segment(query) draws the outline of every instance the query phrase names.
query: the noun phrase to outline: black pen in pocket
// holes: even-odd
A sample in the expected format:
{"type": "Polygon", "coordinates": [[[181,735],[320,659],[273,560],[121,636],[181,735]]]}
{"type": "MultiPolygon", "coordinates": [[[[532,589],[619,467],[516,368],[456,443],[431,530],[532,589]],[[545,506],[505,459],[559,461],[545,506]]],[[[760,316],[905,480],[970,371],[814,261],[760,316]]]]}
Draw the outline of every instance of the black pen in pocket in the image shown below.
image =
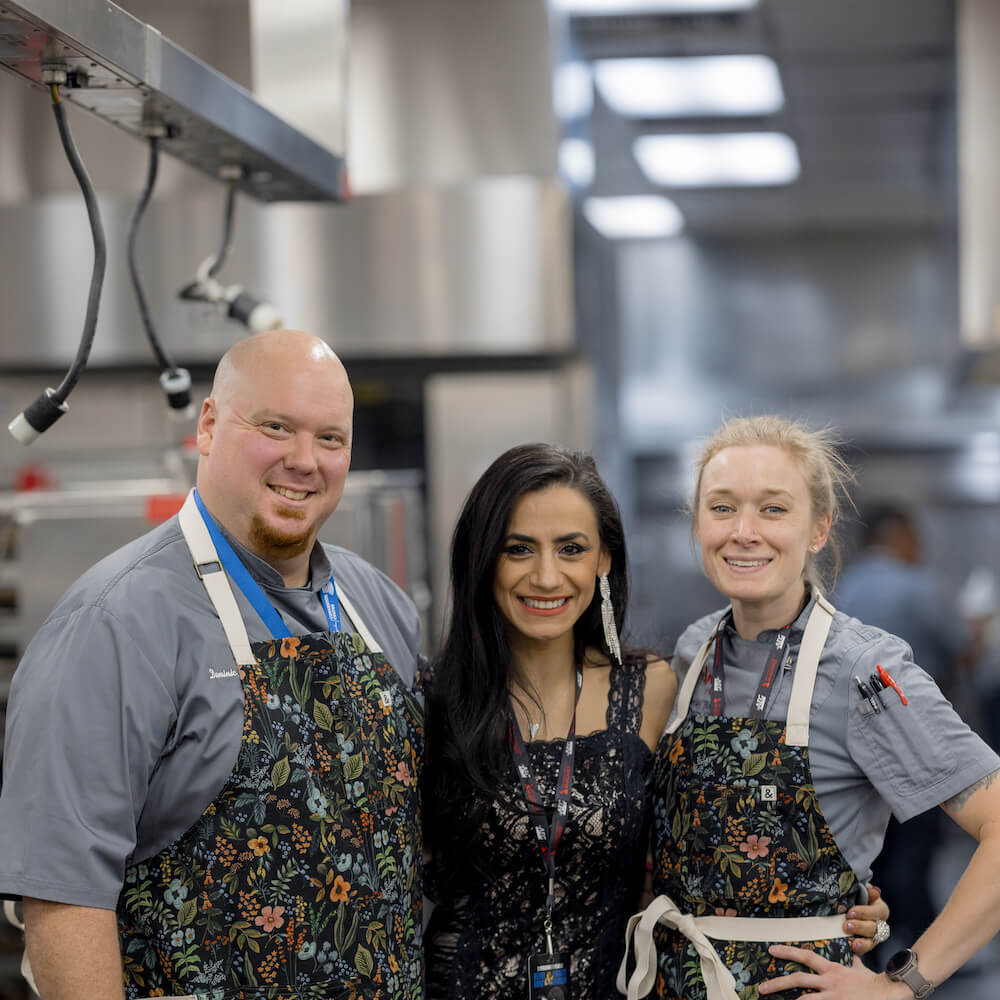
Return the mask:
{"type": "Polygon", "coordinates": [[[868,702],[874,714],[879,714],[882,710],[882,705],[878,697],[869,686],[864,683],[859,676],[855,676],[855,681],[859,691],[864,699],[868,702]]]}

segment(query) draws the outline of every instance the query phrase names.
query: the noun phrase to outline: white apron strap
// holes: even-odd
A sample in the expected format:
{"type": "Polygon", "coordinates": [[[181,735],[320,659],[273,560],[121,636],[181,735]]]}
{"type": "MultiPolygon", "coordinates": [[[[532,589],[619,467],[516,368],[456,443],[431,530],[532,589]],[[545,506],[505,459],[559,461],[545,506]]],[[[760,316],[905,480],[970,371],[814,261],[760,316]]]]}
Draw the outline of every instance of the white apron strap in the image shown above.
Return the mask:
{"type": "MultiPolygon", "coordinates": [[[[223,626],[237,663],[244,666],[254,663],[254,659],[245,625],[226,573],[223,569],[211,537],[194,500],[192,489],[179,514],[180,525],[194,560],[196,571],[203,582],[223,626]]],[[[371,652],[383,652],[347,597],[338,591],[338,601],[371,652]]]]}
{"type": "Polygon", "coordinates": [[[382,649],[364,623],[351,602],[343,594],[338,591],[338,599],[342,608],[350,619],[356,631],[364,640],[370,652],[377,653],[381,653],[382,649]]]}
{"type": "Polygon", "coordinates": [[[835,609],[818,591],[806,626],[795,666],[792,688],[786,721],[785,745],[808,747],[809,735],[809,722],[813,692],[820,658],[831,626],[835,609]]]}
{"type": "Polygon", "coordinates": [[[677,930],[694,945],[700,959],[702,975],[706,985],[708,1000],[738,1000],[735,981],[709,939],[760,943],[821,941],[848,936],[843,928],[844,915],[764,918],[706,916],[698,917],[682,914],[667,896],[658,896],[642,913],[632,916],[627,924],[625,956],[618,972],[617,988],[631,1000],[647,996],[655,981],[657,970],[657,957],[653,928],[659,923],[677,930]],[[627,984],[625,978],[629,951],[634,951],[636,967],[627,984]]]}
{"type": "Polygon", "coordinates": [[[844,929],[844,917],[841,913],[826,916],[804,917],[728,917],[712,915],[694,918],[696,925],[707,937],[717,940],[765,943],[779,942],[807,942],[825,940],[850,936],[844,929]]]}
{"type": "Polygon", "coordinates": [[[675,717],[665,730],[665,734],[673,733],[683,722],[687,716],[695,687],[706,659],[713,646],[718,630],[718,624],[707,640],[703,643],[685,675],[675,703],[675,717]]]}
{"type": "Polygon", "coordinates": [[[227,576],[220,561],[210,534],[197,507],[192,489],[179,513],[179,522],[186,541],[191,552],[197,574],[202,581],[219,617],[237,664],[245,667],[255,662],[244,622],[227,576]]]}
{"type": "MultiPolygon", "coordinates": [[[[22,976],[35,995],[40,995],[34,977],[25,945],[20,964],[20,971],[22,976]]],[[[7,922],[24,933],[24,922],[18,917],[15,900],[3,900],[3,912],[7,922]]]]}
{"type": "Polygon", "coordinates": [[[704,933],[699,930],[693,917],[683,914],[669,898],[661,895],[652,901],[643,913],[630,918],[626,932],[626,948],[617,979],[617,988],[631,1000],[637,1000],[648,995],[655,982],[657,971],[657,955],[653,934],[655,926],[660,923],[679,931],[693,944],[699,956],[702,976],[706,986],[708,1000],[739,1000],[734,978],[704,933]],[[631,977],[625,982],[628,954],[634,949],[636,966],[631,977]]]}

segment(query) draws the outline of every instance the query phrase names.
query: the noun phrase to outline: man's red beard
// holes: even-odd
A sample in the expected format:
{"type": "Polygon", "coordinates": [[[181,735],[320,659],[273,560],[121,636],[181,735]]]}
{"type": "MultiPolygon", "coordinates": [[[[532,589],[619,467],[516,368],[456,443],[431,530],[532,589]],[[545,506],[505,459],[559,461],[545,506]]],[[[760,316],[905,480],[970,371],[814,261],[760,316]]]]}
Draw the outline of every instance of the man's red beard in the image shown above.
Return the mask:
{"type": "MultiPolygon", "coordinates": [[[[277,560],[286,560],[302,555],[311,545],[311,532],[306,528],[303,532],[279,531],[264,522],[255,514],[250,525],[250,540],[252,550],[265,558],[273,558],[277,560]]],[[[276,511],[280,516],[292,521],[305,519],[305,512],[286,508],[276,511]]]]}

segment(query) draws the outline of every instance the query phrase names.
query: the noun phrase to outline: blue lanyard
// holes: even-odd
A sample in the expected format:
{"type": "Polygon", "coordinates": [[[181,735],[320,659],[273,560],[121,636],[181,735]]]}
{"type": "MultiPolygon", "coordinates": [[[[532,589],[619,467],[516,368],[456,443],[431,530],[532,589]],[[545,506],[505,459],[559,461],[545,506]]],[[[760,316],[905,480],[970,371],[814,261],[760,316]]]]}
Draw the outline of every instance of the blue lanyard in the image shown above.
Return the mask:
{"type": "MultiPolygon", "coordinates": [[[[289,638],[293,635],[262,589],[247,569],[204,506],[196,488],[194,498],[199,511],[212,539],[222,566],[250,603],[274,638],[289,638]]],[[[320,594],[330,631],[341,631],[340,605],[333,576],[321,590],[320,594]]]]}

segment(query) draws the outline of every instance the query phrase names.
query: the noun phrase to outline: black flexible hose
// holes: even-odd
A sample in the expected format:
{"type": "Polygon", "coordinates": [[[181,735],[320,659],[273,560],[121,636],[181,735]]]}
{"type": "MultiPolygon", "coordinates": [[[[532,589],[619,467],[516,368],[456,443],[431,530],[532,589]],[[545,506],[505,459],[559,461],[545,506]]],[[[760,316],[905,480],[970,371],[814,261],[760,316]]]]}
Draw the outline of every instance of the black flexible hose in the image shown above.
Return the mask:
{"type": "Polygon", "coordinates": [[[161,370],[173,372],[177,369],[167,356],[157,336],[138,268],[137,255],[137,240],[140,223],[152,195],[158,172],[159,150],[159,138],[152,135],[149,139],[149,163],[146,182],[132,216],[129,228],[127,250],[129,269],[144,329],[152,351],[161,370]]]}
{"type": "Polygon", "coordinates": [[[238,181],[234,179],[229,181],[224,212],[223,233],[223,241],[213,263],[207,273],[207,278],[214,278],[219,271],[228,256],[232,243],[233,224],[235,208],[235,199],[238,188],[238,181]]]}
{"type": "Polygon", "coordinates": [[[86,170],[80,158],[71,134],[57,86],[52,85],[51,90],[54,112],[60,137],[69,162],[83,194],[91,229],[94,248],[94,257],[91,281],[82,334],[75,359],[60,385],[52,394],[51,399],[58,404],[63,403],[79,380],[86,365],[93,343],[106,265],[106,242],[95,193],[86,170]]]}

